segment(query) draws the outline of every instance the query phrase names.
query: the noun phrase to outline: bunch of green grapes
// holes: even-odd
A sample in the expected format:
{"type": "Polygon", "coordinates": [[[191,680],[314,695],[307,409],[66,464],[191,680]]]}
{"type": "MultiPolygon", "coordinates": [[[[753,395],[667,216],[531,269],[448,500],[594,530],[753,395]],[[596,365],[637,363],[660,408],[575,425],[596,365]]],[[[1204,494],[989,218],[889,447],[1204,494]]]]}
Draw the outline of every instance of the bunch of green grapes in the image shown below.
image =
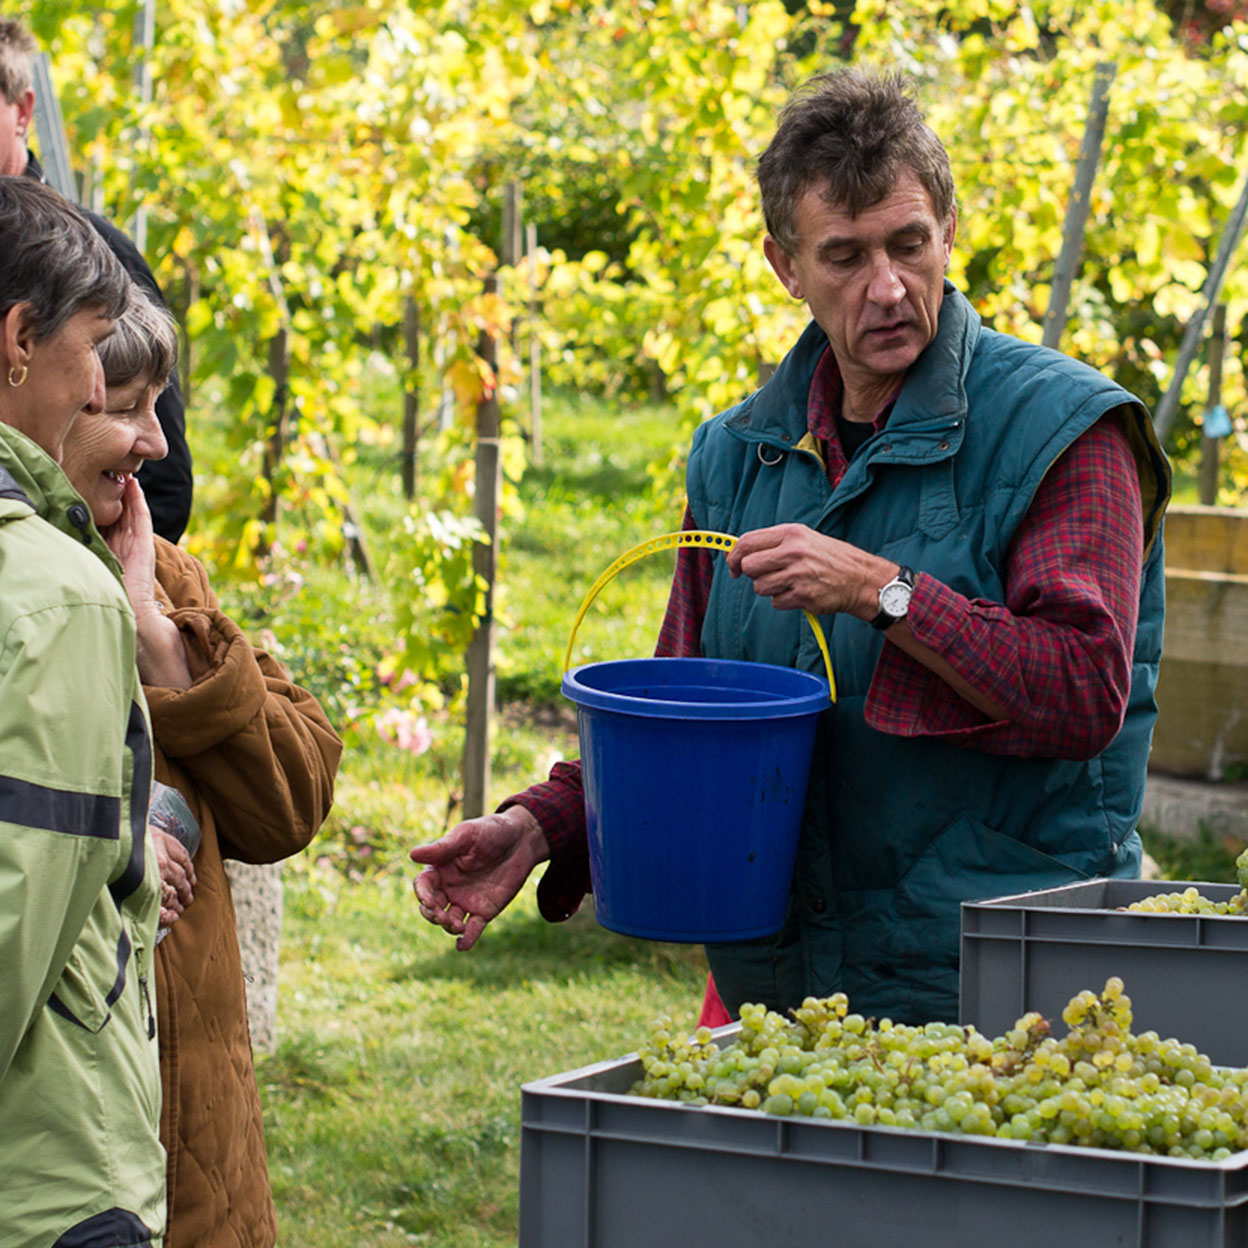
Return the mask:
{"type": "Polygon", "coordinates": [[[1202,894],[1194,887],[1190,886],[1181,892],[1160,893],[1143,898],[1126,906],[1127,910],[1151,913],[1241,915],[1248,913],[1248,890],[1243,889],[1228,900],[1215,902],[1202,894]]]}
{"type": "Polygon", "coordinates": [[[845,994],[807,1000],[787,1019],[758,1005],[744,1005],[738,1037],[721,1050],[705,1027],[686,1040],[673,1032],[670,1018],[657,1020],[640,1054],[644,1075],[631,1089],[637,1095],[761,1110],[770,1114],[1075,1145],[1217,1160],[1248,1147],[1248,1070],[1219,1070],[1192,1046],[1148,1032],[1134,1036],[1130,1001],[1120,979],[1112,978],[1100,995],[1084,990],[1062,1012],[1069,1034],[1058,1040],[1046,1019],[1035,1013],[1024,1015],[1005,1036],[990,1040],[971,1027],[935,1022],[917,1028],[851,1013],[845,994]]]}
{"type": "Polygon", "coordinates": [[[1194,887],[1189,886],[1181,892],[1158,893],[1129,904],[1127,910],[1155,913],[1237,915],[1248,913],[1248,849],[1244,849],[1236,859],[1236,872],[1241,891],[1226,902],[1215,902],[1204,896],[1194,887]]]}

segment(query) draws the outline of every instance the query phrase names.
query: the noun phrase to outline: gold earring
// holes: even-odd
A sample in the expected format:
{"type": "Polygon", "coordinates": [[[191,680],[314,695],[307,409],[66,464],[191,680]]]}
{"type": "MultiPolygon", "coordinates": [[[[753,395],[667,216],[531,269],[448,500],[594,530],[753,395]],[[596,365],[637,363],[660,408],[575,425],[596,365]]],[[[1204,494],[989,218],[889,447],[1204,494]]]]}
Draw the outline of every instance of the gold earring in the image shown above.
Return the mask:
{"type": "Polygon", "coordinates": [[[8,381],[11,387],[17,388],[24,384],[28,374],[28,367],[23,364],[20,370],[20,374],[15,378],[15,374],[17,370],[16,366],[11,366],[8,372],[8,381]]]}

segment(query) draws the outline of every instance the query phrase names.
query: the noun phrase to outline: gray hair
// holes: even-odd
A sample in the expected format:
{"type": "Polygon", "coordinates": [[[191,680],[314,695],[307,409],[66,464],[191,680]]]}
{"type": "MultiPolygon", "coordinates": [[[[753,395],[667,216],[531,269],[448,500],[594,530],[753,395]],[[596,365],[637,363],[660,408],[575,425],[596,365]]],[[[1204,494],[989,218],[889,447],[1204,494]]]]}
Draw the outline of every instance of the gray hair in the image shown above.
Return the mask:
{"type": "Polygon", "coordinates": [[[23,94],[32,88],[32,59],[38,50],[37,42],[20,21],[14,18],[0,18],[0,91],[10,103],[16,103],[23,94]]]}
{"type": "Polygon", "coordinates": [[[92,308],[115,320],[126,310],[132,283],[126,271],[85,216],[58,192],[27,176],[0,176],[0,319],[16,305],[28,302],[36,341],[48,338],[80,310],[92,308]]]}
{"type": "Polygon", "coordinates": [[[954,186],[947,152],[933,131],[925,124],[907,78],[898,72],[880,73],[849,67],[817,76],[803,86],[782,110],[777,131],[758,162],[757,173],[767,230],[785,252],[793,255],[799,243],[794,222],[798,200],[811,186],[822,189],[826,202],[855,216],[888,197],[905,171],[912,171],[930,195],[937,220],[947,224],[954,209],[954,186]]]}
{"type": "Polygon", "coordinates": [[[124,386],[143,377],[161,390],[166,385],[176,365],[178,356],[178,334],[175,320],[167,308],[158,302],[138,283],[132,286],[129,305],[115,323],[113,333],[99,345],[99,354],[107,387],[124,386]]]}

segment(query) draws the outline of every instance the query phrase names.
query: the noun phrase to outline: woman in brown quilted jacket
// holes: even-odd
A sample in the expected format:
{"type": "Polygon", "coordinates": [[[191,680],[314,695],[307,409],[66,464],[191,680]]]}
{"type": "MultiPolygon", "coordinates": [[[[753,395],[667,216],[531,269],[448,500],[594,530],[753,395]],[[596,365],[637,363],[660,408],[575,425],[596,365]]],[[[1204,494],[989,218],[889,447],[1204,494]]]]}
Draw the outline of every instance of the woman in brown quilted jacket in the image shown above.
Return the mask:
{"type": "Polygon", "coordinates": [[[107,389],[106,411],[80,415],[66,441],[63,466],[125,572],[125,583],[137,621],[137,664],[152,717],[156,779],[183,794],[201,828],[201,842],[193,861],[176,841],[153,829],[164,885],[161,922],[170,929],[157,950],[156,984],[163,1105],[160,1134],[168,1154],[168,1229],[164,1248],[272,1248],[277,1238],[248,1026],[234,911],[222,859],[274,863],[306,847],[330,809],[341,744],[314,697],[293,683],[278,661],[250,645],[238,626],[220,610],[202,565],[184,551],[155,536],[135,473],[145,460],[161,458],[165,448],[153,404],[176,363],[176,334],[169,314],[134,289],[132,306],[100,349],[107,389]]]}

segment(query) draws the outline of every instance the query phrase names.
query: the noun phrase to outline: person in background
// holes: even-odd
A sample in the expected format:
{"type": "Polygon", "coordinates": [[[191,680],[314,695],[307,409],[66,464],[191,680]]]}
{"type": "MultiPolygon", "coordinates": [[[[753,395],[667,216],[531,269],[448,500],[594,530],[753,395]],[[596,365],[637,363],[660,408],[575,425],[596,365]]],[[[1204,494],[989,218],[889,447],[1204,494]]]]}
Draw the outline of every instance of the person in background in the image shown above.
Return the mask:
{"type": "Polygon", "coordinates": [[[118,565],[59,466],[64,440],[78,416],[100,414],[106,398],[98,350],[127,306],[131,281],[82,214],[51,189],[25,178],[0,177],[0,629],[0,1005],[0,1245],[160,1245],[165,1223],[165,1155],[159,1140],[160,1084],[150,980],[159,909],[159,874],[145,826],[152,758],[146,709],[135,666],[135,624],[118,565]]]}
{"type": "MultiPolygon", "coordinates": [[[[818,615],[831,652],[839,699],[820,722],[786,924],[771,938],[706,946],[713,976],[729,1015],[747,1001],[782,1010],[844,990],[856,1012],[908,1023],[957,1019],[960,902],[1102,876],[1136,876],[1143,849],[1135,826],[1142,803],[1164,611],[1161,529],[1170,473],[1142,403],[1091,368],[983,326],[974,307],[947,279],[958,216],[948,156],[899,75],[846,68],[815,78],[790,101],[758,166],[768,260],[787,295],[804,302],[813,319],[766,385],[695,431],[688,464],[685,526],[742,535],[729,554],[682,548],[657,652],[767,662],[820,672],[821,655],[799,609],[818,615]]],[[[539,861],[551,860],[537,892],[543,915],[555,921],[572,913],[590,885],[579,765],[562,763],[549,779],[410,855],[427,867],[414,882],[422,913],[470,948],[539,861]]]]}
{"type": "Polygon", "coordinates": [[[138,290],[100,351],[107,390],[102,407],[82,413],[65,442],[64,468],[122,567],[137,626],[137,665],[151,714],[157,779],[185,797],[201,833],[193,862],[177,839],[154,831],[164,879],[163,921],[170,929],[157,948],[155,987],[164,1106],[160,1126],[168,1157],[168,1248],[271,1248],[277,1237],[246,1013],[242,966],[224,857],[252,863],[274,863],[305,848],[329,812],[342,745],[316,701],[270,655],[252,647],[236,623],[221,611],[201,563],[154,533],[136,473],[166,451],[155,403],[175,366],[178,336],[167,310],[138,290]]]}
{"type": "MultiPolygon", "coordinates": [[[[0,18],[0,174],[23,175],[43,181],[43,170],[26,143],[34,116],[35,96],[31,62],[38,50],[35,39],[16,18],[0,18]]],[[[186,437],[184,403],[175,373],[157,400],[157,413],[169,451],[163,459],[146,465],[142,482],[157,534],[176,544],[187,527],[192,507],[193,485],[192,460],[186,437]]],[[[97,213],[84,213],[136,283],[163,305],[164,297],[147,262],[129,237],[97,213]]]]}

